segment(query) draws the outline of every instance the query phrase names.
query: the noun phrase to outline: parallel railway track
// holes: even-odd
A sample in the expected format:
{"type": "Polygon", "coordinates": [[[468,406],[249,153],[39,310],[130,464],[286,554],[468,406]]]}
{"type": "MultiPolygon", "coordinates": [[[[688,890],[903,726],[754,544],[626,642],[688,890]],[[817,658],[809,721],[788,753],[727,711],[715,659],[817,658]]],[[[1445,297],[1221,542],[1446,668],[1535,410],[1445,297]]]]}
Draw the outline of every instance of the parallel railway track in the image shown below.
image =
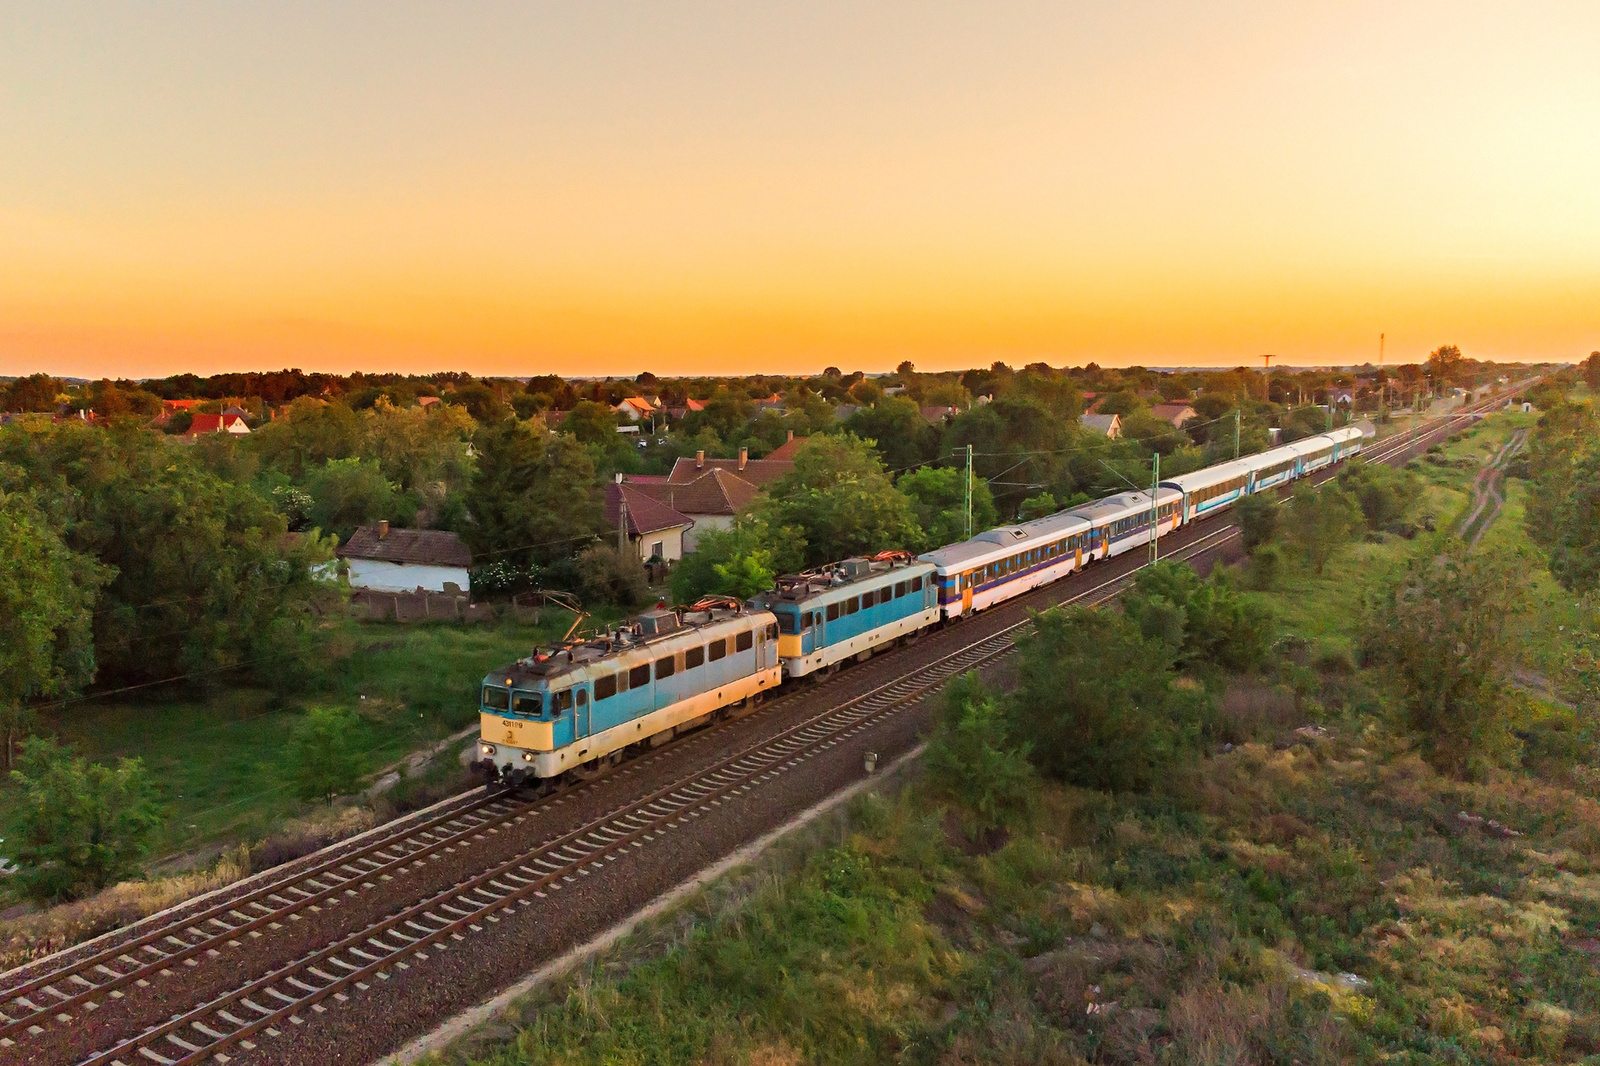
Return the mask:
{"type": "MultiPolygon", "coordinates": [[[[82,1065],[221,1062],[255,1046],[255,1042],[349,997],[498,921],[502,912],[528,905],[680,828],[727,800],[734,799],[913,705],[956,673],[992,664],[1010,652],[1023,619],[816,714],[660,789],[418,901],[87,1057],[82,1065]]],[[[414,823],[198,911],[136,934],[0,988],[0,1049],[11,1049],[53,1023],[65,1023],[177,967],[236,948],[305,912],[318,912],[454,849],[464,848],[537,813],[545,804],[502,794],[450,800],[414,823]]],[[[1368,461],[1390,461],[1480,416],[1493,400],[1376,443],[1365,453],[1368,461]]],[[[1165,558],[1191,558],[1236,538],[1238,529],[1223,525],[1175,548],[1165,558]]],[[[1061,601],[1094,604],[1112,598],[1134,579],[1136,568],[1061,601]]],[[[788,693],[765,708],[764,718],[801,697],[810,699],[836,684],[788,693]]]]}

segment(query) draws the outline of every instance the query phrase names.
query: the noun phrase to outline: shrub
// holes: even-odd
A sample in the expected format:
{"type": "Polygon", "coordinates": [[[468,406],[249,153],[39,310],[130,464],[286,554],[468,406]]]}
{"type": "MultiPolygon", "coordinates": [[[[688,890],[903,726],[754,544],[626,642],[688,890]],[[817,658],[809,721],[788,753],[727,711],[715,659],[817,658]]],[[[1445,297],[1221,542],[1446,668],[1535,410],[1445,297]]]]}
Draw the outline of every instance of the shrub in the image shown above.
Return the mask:
{"type": "Polygon", "coordinates": [[[648,578],[641,560],[632,552],[619,553],[617,549],[607,544],[592,544],[577,555],[577,561],[583,593],[586,599],[596,602],[628,607],[643,601],[648,594],[648,578]]]}
{"type": "Polygon", "coordinates": [[[358,716],[346,708],[324,707],[311,709],[292,732],[285,754],[286,775],[300,799],[331,799],[337,795],[350,792],[359,784],[363,769],[357,734],[363,727],[358,716]]]}
{"type": "Polygon", "coordinates": [[[1263,606],[1238,594],[1221,569],[1203,581],[1190,565],[1180,562],[1162,561],[1142,569],[1124,600],[1125,613],[1138,624],[1144,637],[1161,640],[1173,650],[1180,664],[1217,666],[1233,670],[1255,669],[1265,658],[1271,639],[1271,618],[1263,606]]]}
{"type": "Polygon", "coordinates": [[[1511,741],[1504,679],[1513,651],[1506,639],[1508,625],[1519,609],[1527,578],[1516,563],[1493,555],[1471,554],[1463,543],[1453,542],[1442,553],[1417,558],[1369,611],[1363,623],[1364,658],[1390,667],[1403,696],[1403,725],[1418,739],[1428,760],[1445,772],[1462,774],[1481,761],[1503,756],[1511,741]]]}
{"type": "Polygon", "coordinates": [[[14,852],[21,870],[12,879],[20,894],[38,902],[51,902],[82,897],[135,874],[161,821],[155,790],[139,760],[120,759],[115,768],[89,762],[49,738],[32,738],[23,742],[17,770],[11,773],[19,794],[21,832],[14,852]]]}
{"type": "Polygon", "coordinates": [[[1014,736],[1031,747],[1031,760],[1044,776],[1086,787],[1117,790],[1146,790],[1196,749],[1205,697],[1198,686],[1182,684],[1173,671],[1174,653],[1164,641],[1145,637],[1133,620],[1115,612],[1078,608],[1057,609],[1034,616],[1032,631],[1019,640],[1018,684],[1009,704],[1014,736]]]}
{"type": "Polygon", "coordinates": [[[1374,464],[1356,460],[1341,471],[1338,480],[1339,488],[1352,497],[1359,507],[1368,529],[1375,531],[1391,529],[1404,519],[1410,503],[1416,497],[1416,481],[1415,476],[1383,464],[1374,464]]]}
{"type": "Polygon", "coordinates": [[[1290,535],[1310,566],[1320,575],[1326,564],[1341,547],[1349,542],[1365,520],[1356,502],[1334,485],[1326,485],[1320,489],[1303,483],[1295,491],[1289,505],[1288,526],[1290,535]]]}
{"type": "Polygon", "coordinates": [[[1235,504],[1235,518],[1240,527],[1243,545],[1246,551],[1253,555],[1260,548],[1275,541],[1278,535],[1279,504],[1274,494],[1266,493],[1246,496],[1235,504]]]}
{"type": "Polygon", "coordinates": [[[934,792],[957,801],[966,809],[968,828],[974,836],[1000,826],[1027,809],[1035,783],[1035,774],[1028,760],[1028,746],[1012,739],[1010,725],[993,694],[974,671],[955,679],[946,687],[940,719],[929,742],[926,761],[930,785],[934,792]]]}

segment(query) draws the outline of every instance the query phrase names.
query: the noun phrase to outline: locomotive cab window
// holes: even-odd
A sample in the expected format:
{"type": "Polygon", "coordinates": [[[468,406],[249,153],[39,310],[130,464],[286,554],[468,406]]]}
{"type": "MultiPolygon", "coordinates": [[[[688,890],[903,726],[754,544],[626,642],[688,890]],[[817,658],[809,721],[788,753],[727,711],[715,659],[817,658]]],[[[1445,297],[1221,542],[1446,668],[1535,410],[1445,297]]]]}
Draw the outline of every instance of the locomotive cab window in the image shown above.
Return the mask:
{"type": "Polygon", "coordinates": [[[552,713],[557,715],[571,708],[573,703],[573,690],[567,689],[565,690],[555,691],[550,694],[550,705],[552,713]]]}
{"type": "Polygon", "coordinates": [[[754,642],[752,630],[744,630],[737,634],[735,640],[735,650],[739,652],[750,650],[753,646],[754,642]]]}
{"type": "Polygon", "coordinates": [[[484,686],[482,700],[484,707],[493,710],[505,710],[509,708],[509,701],[510,697],[509,690],[493,686],[484,686]]]}
{"type": "Polygon", "coordinates": [[[919,576],[912,579],[910,585],[911,591],[916,592],[920,591],[923,587],[923,578],[919,576]]]}
{"type": "Polygon", "coordinates": [[[769,623],[767,627],[767,637],[771,640],[776,640],[778,635],[776,623],[769,623]]]}

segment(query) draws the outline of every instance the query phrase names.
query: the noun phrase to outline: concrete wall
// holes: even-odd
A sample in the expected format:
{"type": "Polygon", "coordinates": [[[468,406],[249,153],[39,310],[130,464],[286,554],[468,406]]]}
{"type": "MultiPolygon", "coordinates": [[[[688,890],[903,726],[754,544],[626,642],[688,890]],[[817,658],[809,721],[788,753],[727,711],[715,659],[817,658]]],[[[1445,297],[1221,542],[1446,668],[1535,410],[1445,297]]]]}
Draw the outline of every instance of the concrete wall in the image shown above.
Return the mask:
{"type": "Polygon", "coordinates": [[[647,562],[654,555],[653,546],[658,542],[662,544],[661,557],[668,562],[674,562],[682,558],[684,551],[684,529],[680,527],[670,529],[646,533],[632,541],[642,562],[647,562]]]}
{"type": "Polygon", "coordinates": [[[419,588],[444,593],[446,582],[454,583],[462,593],[470,590],[469,573],[463,568],[402,564],[381,561],[347,558],[349,582],[352,587],[395,592],[409,592],[419,588]]]}
{"type": "Polygon", "coordinates": [[[710,529],[728,529],[732,527],[735,518],[730,515],[689,515],[693,520],[693,524],[683,537],[683,552],[688,553],[694,551],[697,545],[697,536],[710,529]]]}

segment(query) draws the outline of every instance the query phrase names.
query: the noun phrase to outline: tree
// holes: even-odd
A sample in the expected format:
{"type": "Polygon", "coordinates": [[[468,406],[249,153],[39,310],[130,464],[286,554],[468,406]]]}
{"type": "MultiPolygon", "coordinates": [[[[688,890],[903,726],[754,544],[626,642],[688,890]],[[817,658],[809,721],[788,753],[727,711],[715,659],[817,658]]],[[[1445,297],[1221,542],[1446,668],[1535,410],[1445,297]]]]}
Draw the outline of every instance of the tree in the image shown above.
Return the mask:
{"type": "Polygon", "coordinates": [[[922,417],[920,407],[912,399],[897,396],[880,399],[871,406],[863,407],[844,422],[844,429],[873,444],[887,469],[906,470],[936,458],[939,450],[939,431],[922,417]]]}
{"type": "MultiPolygon", "coordinates": [[[[966,469],[925,467],[899,477],[896,487],[911,500],[916,521],[924,532],[922,547],[931,549],[966,540],[966,498],[968,475],[966,469]]],[[[984,480],[974,477],[971,484],[972,532],[976,534],[997,524],[998,517],[991,492],[984,480]]]]}
{"type": "Polygon", "coordinates": [[[59,397],[63,390],[63,384],[43,372],[16,379],[6,388],[0,408],[8,411],[27,412],[53,412],[57,409],[59,397]]]}
{"type": "Polygon", "coordinates": [[[1031,746],[1031,760],[1044,776],[1088,788],[1118,790],[1147,790],[1196,749],[1204,706],[1203,691],[1175,677],[1172,648],[1161,640],[1146,638],[1134,621],[1116,612],[1079,608],[1056,608],[1034,617],[1032,630],[1019,640],[1018,683],[1009,705],[1013,737],[1031,746]]]}
{"type": "Polygon", "coordinates": [[[1338,487],[1356,501],[1361,510],[1367,528],[1376,531],[1390,528],[1402,520],[1417,492],[1415,477],[1407,472],[1381,463],[1368,463],[1358,458],[1345,466],[1338,476],[1338,487]]]}
{"type": "Polygon", "coordinates": [[[582,442],[609,448],[616,442],[618,423],[616,412],[604,404],[586,400],[576,404],[560,428],[582,442]]]}
{"type": "Polygon", "coordinates": [[[284,755],[285,775],[301,800],[331,800],[338,795],[353,791],[360,783],[363,770],[362,748],[359,742],[363,724],[358,716],[348,709],[335,707],[320,707],[309,710],[291,733],[284,755]]]}
{"type": "Polygon", "coordinates": [[[1581,364],[1583,378],[1586,385],[1591,392],[1600,392],[1600,351],[1595,351],[1581,364]]]}
{"type": "Polygon", "coordinates": [[[31,728],[29,701],[41,696],[72,695],[94,678],[93,608],[99,588],[114,576],[91,559],[70,550],[51,527],[45,515],[20,494],[0,492],[0,556],[7,564],[0,568],[0,747],[0,765],[11,771],[14,747],[31,728]]]}
{"type": "Polygon", "coordinates": [[[1011,726],[997,698],[974,671],[951,680],[944,692],[939,720],[929,740],[926,756],[926,778],[935,793],[947,796],[963,805],[968,831],[974,837],[1008,822],[1029,808],[1037,777],[1028,760],[1029,747],[1011,737],[1011,726]]]}
{"type": "Polygon", "coordinates": [[[817,565],[856,555],[871,554],[890,549],[915,547],[922,539],[908,498],[892,485],[875,453],[867,443],[847,433],[837,436],[813,437],[795,453],[795,469],[774,481],[752,507],[752,513],[773,531],[774,542],[788,541],[800,547],[804,565],[817,565]]]}
{"type": "Polygon", "coordinates": [[[577,562],[585,597],[592,602],[630,607],[643,601],[648,593],[648,577],[641,561],[633,551],[619,553],[615,547],[605,543],[596,543],[578,553],[577,562]]]}
{"type": "Polygon", "coordinates": [[[1035,496],[1025,499],[1020,507],[1018,517],[1020,521],[1025,522],[1055,514],[1060,508],[1054,495],[1048,491],[1044,491],[1035,496]]]}
{"type": "Polygon", "coordinates": [[[400,521],[403,510],[406,521],[415,513],[416,505],[405,501],[384,475],[378,463],[360,458],[330,460],[321,467],[309,470],[305,478],[306,489],[312,500],[308,518],[312,525],[347,541],[357,528],[383,519],[400,521]]]}
{"type": "Polygon", "coordinates": [[[547,564],[568,554],[605,529],[603,505],[592,462],[582,446],[569,436],[551,434],[530,423],[509,419],[480,428],[474,439],[478,465],[467,496],[467,508],[472,520],[464,534],[480,563],[502,561],[521,566],[547,564]]]}
{"type": "Polygon", "coordinates": [[[51,508],[59,510],[63,541],[73,550],[114,571],[94,611],[95,653],[102,682],[133,683],[172,679],[211,684],[225,671],[246,668],[258,679],[275,687],[295,682],[303,673],[285,668],[309,650],[313,606],[334,591],[312,568],[332,558],[332,545],[320,538],[285,539],[287,523],[265,494],[250,486],[229,483],[203,467],[193,452],[133,425],[94,428],[80,423],[61,425],[39,433],[0,433],[0,460],[21,467],[32,484],[51,486],[51,508]]]}
{"type": "Polygon", "coordinates": [[[1280,505],[1275,493],[1258,493],[1241,498],[1234,506],[1235,519],[1240,528],[1242,543],[1247,553],[1254,554],[1259,547],[1277,540],[1280,505]]]}
{"type": "Polygon", "coordinates": [[[1431,352],[1428,358],[1426,373],[1436,388],[1449,387],[1462,369],[1463,357],[1459,347],[1452,345],[1443,345],[1431,352]]]}
{"type": "Polygon", "coordinates": [[[1414,559],[1405,572],[1366,613],[1363,629],[1365,655],[1390,669],[1403,696],[1403,721],[1432,763],[1445,772],[1463,774],[1482,760],[1502,754],[1511,742],[1503,680],[1516,650],[1506,638],[1509,626],[1519,612],[1526,587],[1525,563],[1485,553],[1473,554],[1461,542],[1452,542],[1442,552],[1414,559]]]}
{"type": "Polygon", "coordinates": [[[1320,575],[1333,555],[1352,538],[1363,522],[1359,506],[1333,483],[1320,488],[1302,483],[1295,490],[1289,504],[1286,524],[1288,533],[1308,564],[1320,575]]]}
{"type": "MultiPolygon", "coordinates": [[[[682,604],[692,603],[706,595],[730,595],[742,600],[771,588],[777,571],[776,554],[769,545],[765,525],[746,517],[728,529],[709,529],[699,536],[695,550],[684,557],[673,570],[670,581],[675,602],[682,604]]],[[[798,555],[791,561],[798,569],[798,555]]]]}
{"type": "Polygon", "coordinates": [[[360,454],[363,438],[361,422],[357,414],[344,404],[305,397],[293,401],[286,412],[245,438],[248,446],[266,465],[298,479],[306,470],[322,466],[330,460],[349,458],[360,454]]]}
{"type": "Polygon", "coordinates": [[[1550,571],[1564,588],[1580,594],[1600,588],[1600,441],[1596,441],[1574,457],[1564,479],[1564,489],[1555,495],[1555,504],[1551,511],[1552,525],[1545,537],[1548,546],[1550,571]]]}
{"type": "Polygon", "coordinates": [[[120,759],[115,767],[90,763],[50,739],[32,738],[23,743],[17,769],[10,774],[16,787],[20,829],[12,838],[19,870],[12,880],[25,896],[42,904],[82,897],[136,873],[161,819],[155,790],[139,760],[120,759]]]}

